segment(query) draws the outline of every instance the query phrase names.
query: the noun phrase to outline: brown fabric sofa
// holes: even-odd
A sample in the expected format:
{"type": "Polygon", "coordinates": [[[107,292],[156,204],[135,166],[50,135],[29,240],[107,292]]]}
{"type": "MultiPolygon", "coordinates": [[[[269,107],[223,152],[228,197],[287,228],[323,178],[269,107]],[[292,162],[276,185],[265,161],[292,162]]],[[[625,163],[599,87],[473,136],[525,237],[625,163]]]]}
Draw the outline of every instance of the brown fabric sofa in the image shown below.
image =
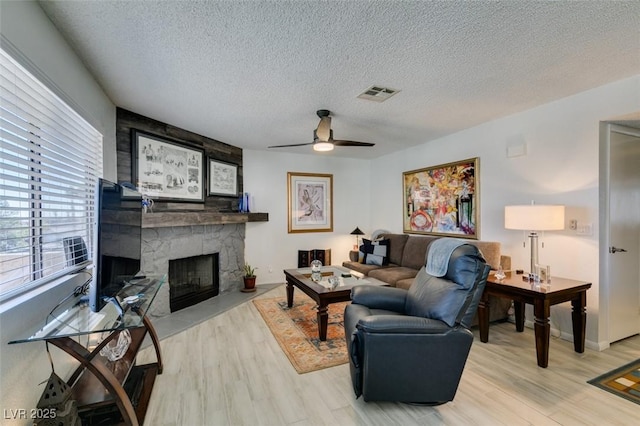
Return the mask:
{"type": "MultiPolygon", "coordinates": [[[[343,262],[343,266],[347,268],[387,283],[393,287],[408,289],[411,285],[420,268],[425,265],[427,251],[430,243],[439,237],[402,234],[381,234],[377,239],[389,239],[388,265],[381,266],[365,264],[358,262],[358,252],[353,250],[350,254],[350,260],[343,262]]],[[[497,270],[501,264],[504,270],[511,270],[511,257],[500,253],[500,242],[492,242],[473,240],[467,240],[468,243],[478,247],[486,261],[490,265],[492,270],[497,270]]],[[[503,298],[496,298],[490,296],[490,321],[502,320],[508,317],[508,311],[511,305],[511,301],[503,298]]],[[[478,324],[475,318],[473,325],[478,324]]]]}

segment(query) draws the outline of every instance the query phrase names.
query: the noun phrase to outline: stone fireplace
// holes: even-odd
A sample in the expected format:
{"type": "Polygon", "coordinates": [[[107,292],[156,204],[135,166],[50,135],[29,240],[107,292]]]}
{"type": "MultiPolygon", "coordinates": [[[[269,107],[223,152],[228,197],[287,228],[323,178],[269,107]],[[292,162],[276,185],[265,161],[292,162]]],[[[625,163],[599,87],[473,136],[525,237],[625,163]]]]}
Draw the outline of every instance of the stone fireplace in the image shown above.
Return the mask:
{"type": "MultiPolygon", "coordinates": [[[[157,226],[151,223],[143,224],[142,243],[142,269],[145,274],[151,275],[166,274],[169,282],[169,264],[171,260],[214,254],[218,256],[218,292],[223,293],[233,291],[238,291],[243,287],[242,270],[244,263],[244,253],[245,223],[239,223],[200,225],[185,225],[179,222],[174,222],[176,226],[169,226],[165,225],[157,226]]],[[[171,313],[171,283],[166,283],[160,289],[148,313],[152,317],[162,317],[171,313]]]]}

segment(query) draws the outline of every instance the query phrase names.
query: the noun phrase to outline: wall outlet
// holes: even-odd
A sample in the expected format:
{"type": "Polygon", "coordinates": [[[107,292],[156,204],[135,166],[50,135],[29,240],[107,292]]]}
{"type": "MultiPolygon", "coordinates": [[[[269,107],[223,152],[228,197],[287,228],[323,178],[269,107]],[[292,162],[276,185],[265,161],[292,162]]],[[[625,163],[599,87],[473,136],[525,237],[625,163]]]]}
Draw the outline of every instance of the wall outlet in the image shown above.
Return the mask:
{"type": "Polygon", "coordinates": [[[577,220],[573,219],[571,221],[570,219],[569,228],[572,230],[577,230],[577,220]]]}

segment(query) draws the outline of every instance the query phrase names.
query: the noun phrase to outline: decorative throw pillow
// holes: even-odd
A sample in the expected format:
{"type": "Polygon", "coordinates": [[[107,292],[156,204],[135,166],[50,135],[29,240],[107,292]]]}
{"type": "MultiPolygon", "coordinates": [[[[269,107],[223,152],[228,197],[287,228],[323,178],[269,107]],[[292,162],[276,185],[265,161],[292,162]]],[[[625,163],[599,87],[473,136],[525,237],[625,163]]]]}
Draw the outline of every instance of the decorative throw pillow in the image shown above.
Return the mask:
{"type": "Polygon", "coordinates": [[[360,262],[371,265],[380,265],[378,266],[388,265],[389,261],[389,251],[390,241],[386,239],[376,241],[372,241],[367,239],[363,239],[363,243],[360,247],[359,252],[360,258],[360,262]]]}

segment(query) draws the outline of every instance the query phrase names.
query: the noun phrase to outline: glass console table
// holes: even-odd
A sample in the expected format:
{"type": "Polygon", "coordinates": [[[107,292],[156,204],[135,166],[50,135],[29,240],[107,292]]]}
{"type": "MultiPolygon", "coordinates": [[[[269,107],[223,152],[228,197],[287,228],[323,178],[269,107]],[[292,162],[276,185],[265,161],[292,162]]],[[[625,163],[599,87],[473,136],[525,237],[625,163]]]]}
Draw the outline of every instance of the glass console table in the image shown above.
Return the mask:
{"type": "Polygon", "coordinates": [[[146,278],[131,280],[98,312],[91,311],[85,295],[71,295],[54,308],[41,325],[25,332],[24,337],[13,340],[9,344],[39,341],[45,341],[56,346],[81,363],[66,382],[72,389],[72,398],[76,401],[80,416],[92,424],[104,421],[137,426],[143,422],[156,375],[162,373],[162,360],[157,334],[146,314],[160,288],[166,280],[166,276],[147,276],[146,278]],[[99,353],[110,342],[118,339],[124,329],[130,332],[131,342],[123,357],[114,362],[99,353]],[[155,349],[156,362],[143,365],[135,365],[136,356],[148,332],[155,349]]]}

